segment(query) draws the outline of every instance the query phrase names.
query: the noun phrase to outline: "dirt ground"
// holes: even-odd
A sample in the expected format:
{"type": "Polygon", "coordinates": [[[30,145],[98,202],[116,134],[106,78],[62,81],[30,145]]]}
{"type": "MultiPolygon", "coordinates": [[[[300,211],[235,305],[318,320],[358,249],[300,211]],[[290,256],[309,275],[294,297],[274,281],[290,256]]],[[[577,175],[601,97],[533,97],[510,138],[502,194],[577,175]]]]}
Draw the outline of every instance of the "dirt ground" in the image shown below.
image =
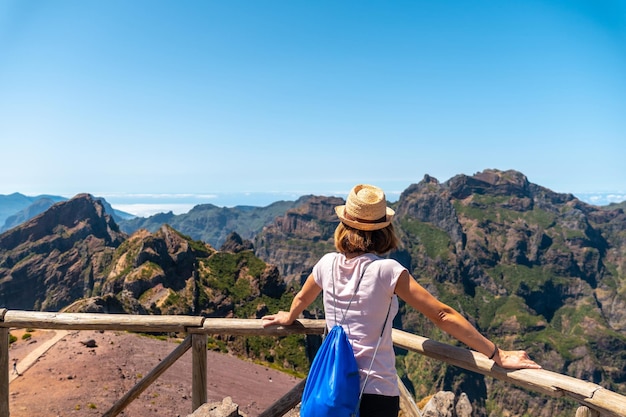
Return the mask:
{"type": "MultiPolygon", "coordinates": [[[[26,365],[28,353],[56,335],[54,331],[36,330],[31,332],[31,339],[22,340],[23,330],[11,330],[11,334],[18,338],[9,349],[9,372],[12,373],[14,359],[20,376],[10,382],[10,412],[12,417],[100,416],[178,346],[176,340],[165,341],[125,332],[74,331],[69,333],[44,353],[26,370],[21,369],[21,361],[26,365]],[[81,343],[91,339],[95,340],[97,347],[88,347],[81,343]]],[[[220,401],[229,395],[244,414],[250,417],[257,416],[275,401],[281,397],[301,380],[296,377],[225,354],[208,351],[207,370],[208,401],[220,401]]],[[[191,413],[191,351],[187,351],[176,363],[162,374],[159,378],[119,415],[129,417],[162,416],[185,416],[191,413]]]]}

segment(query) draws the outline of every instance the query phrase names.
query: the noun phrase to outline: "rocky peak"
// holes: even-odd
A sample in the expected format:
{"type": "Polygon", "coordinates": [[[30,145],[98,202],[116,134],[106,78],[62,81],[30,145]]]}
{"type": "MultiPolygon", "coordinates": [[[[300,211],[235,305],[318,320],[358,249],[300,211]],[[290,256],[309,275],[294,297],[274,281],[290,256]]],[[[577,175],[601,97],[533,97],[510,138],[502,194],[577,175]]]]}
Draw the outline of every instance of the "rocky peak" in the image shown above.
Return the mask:
{"type": "MultiPolygon", "coordinates": [[[[116,253],[109,273],[104,279],[100,293],[104,296],[108,294],[116,294],[124,298],[130,312],[155,311],[164,300],[182,290],[184,298],[193,294],[198,261],[199,258],[208,256],[215,251],[206,243],[192,241],[167,225],[164,225],[154,233],[150,233],[145,230],[140,230],[131,235],[124,244],[116,253]],[[137,301],[141,298],[142,302],[137,301]]],[[[182,311],[173,311],[173,313],[188,313],[193,311],[194,303],[192,296],[182,311]]]]}
{"type": "Polygon", "coordinates": [[[0,235],[0,304],[9,308],[44,310],[56,310],[91,293],[98,274],[105,268],[107,259],[119,244],[124,241],[126,235],[119,230],[115,222],[106,213],[101,203],[88,194],[80,194],[69,200],[55,204],[46,211],[24,223],[0,235]]]}
{"type": "Polygon", "coordinates": [[[42,240],[48,240],[53,236],[65,233],[66,237],[78,239],[90,235],[102,240],[105,244],[113,246],[118,245],[124,238],[125,234],[120,231],[117,225],[106,212],[101,202],[95,199],[89,194],[80,194],[67,201],[56,203],[47,210],[19,226],[0,235],[0,249],[5,250],[11,250],[26,243],[32,243],[42,240]]]}
{"type": "Polygon", "coordinates": [[[436,178],[426,175],[420,183],[411,185],[401,195],[397,204],[396,213],[398,219],[413,219],[423,222],[429,223],[445,231],[450,237],[455,244],[463,246],[463,232],[460,224],[457,218],[455,210],[450,199],[450,195],[445,186],[439,183],[436,178]]]}
{"type": "Polygon", "coordinates": [[[313,196],[301,205],[287,211],[284,216],[279,217],[275,220],[274,227],[278,228],[283,234],[298,236],[305,236],[308,238],[323,238],[328,235],[328,225],[333,223],[332,230],[338,222],[334,210],[334,206],[345,204],[343,199],[336,197],[325,197],[313,196]]]}
{"type": "Polygon", "coordinates": [[[521,173],[513,170],[502,171],[493,169],[488,169],[470,176],[464,175],[457,175],[446,182],[448,188],[452,197],[459,199],[463,199],[473,194],[484,194],[514,196],[521,198],[529,196],[529,183],[527,177],[521,173]]]}
{"type": "Polygon", "coordinates": [[[248,240],[243,240],[240,235],[233,231],[226,239],[223,245],[221,246],[220,251],[236,253],[246,250],[252,250],[253,246],[252,242],[248,240]]]}

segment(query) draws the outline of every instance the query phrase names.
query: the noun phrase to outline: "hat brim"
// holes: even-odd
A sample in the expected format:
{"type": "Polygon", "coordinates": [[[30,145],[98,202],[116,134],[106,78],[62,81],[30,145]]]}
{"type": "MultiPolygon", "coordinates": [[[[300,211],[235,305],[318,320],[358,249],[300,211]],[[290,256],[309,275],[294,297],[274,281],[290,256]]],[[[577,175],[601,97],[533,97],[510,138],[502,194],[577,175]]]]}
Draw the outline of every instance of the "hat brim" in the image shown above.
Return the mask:
{"type": "Polygon", "coordinates": [[[359,230],[368,231],[379,230],[384,228],[388,226],[392,221],[395,214],[394,210],[388,207],[386,208],[386,212],[385,221],[381,222],[371,223],[361,222],[353,220],[346,218],[345,213],[345,205],[335,206],[335,211],[341,222],[351,227],[359,230]]]}

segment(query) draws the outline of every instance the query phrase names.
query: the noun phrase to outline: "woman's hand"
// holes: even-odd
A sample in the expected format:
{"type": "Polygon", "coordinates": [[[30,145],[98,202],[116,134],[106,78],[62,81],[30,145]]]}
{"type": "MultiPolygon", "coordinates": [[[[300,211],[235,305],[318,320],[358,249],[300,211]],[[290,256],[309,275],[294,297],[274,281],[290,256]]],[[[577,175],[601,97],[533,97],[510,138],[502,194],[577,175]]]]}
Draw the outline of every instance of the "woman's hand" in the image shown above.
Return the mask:
{"type": "Polygon", "coordinates": [[[285,326],[293,324],[294,320],[290,319],[290,312],[280,311],[278,313],[264,316],[262,317],[263,323],[263,327],[267,327],[273,325],[281,325],[285,326]]]}
{"type": "Polygon", "coordinates": [[[507,369],[541,369],[542,367],[531,359],[526,352],[522,350],[518,351],[506,351],[499,349],[497,353],[493,359],[500,367],[507,369]]]}
{"type": "Polygon", "coordinates": [[[311,304],[322,290],[315,282],[313,275],[310,273],[301,290],[297,293],[292,301],[289,312],[283,311],[262,317],[263,323],[263,327],[267,327],[273,325],[281,325],[286,326],[291,325],[310,303],[311,304]]]}

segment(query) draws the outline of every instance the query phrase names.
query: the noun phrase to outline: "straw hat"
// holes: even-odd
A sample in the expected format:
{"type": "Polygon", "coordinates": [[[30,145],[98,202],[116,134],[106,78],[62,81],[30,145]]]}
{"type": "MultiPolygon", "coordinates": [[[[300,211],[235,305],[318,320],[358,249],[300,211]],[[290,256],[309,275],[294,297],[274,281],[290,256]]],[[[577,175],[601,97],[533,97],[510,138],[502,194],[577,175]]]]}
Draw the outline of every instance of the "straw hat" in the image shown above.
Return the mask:
{"type": "Polygon", "coordinates": [[[341,222],[353,228],[366,231],[378,230],[387,227],[391,222],[395,213],[391,208],[387,207],[385,194],[382,189],[372,185],[361,184],[355,186],[349,194],[345,205],[335,207],[335,211],[341,222]]]}

